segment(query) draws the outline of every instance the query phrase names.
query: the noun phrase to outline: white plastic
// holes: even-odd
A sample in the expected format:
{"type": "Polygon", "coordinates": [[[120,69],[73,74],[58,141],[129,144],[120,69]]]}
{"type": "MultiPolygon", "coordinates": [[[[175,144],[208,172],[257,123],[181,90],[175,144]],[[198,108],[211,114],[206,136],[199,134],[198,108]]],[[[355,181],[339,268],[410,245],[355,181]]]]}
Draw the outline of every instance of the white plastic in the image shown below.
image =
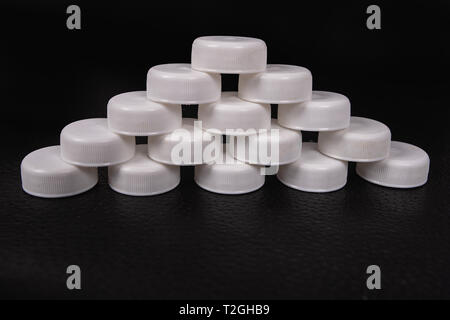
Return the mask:
{"type": "Polygon", "coordinates": [[[182,112],[181,105],[167,104],[155,102],[147,99],[145,91],[136,91],[119,94],[113,97],[109,100],[107,107],[107,116],[109,129],[114,132],[124,135],[139,136],[147,136],[167,133],[181,127],[182,112]]]}
{"type": "Polygon", "coordinates": [[[260,173],[260,167],[240,162],[229,155],[225,153],[224,159],[223,163],[205,164],[195,167],[195,173],[194,180],[200,187],[208,191],[223,194],[242,194],[254,191],[262,187],[265,181],[265,176],[260,173]]]}
{"type": "Polygon", "coordinates": [[[295,103],[311,99],[312,91],[312,74],[308,69],[299,66],[276,64],[268,65],[264,72],[253,74],[245,74],[239,76],[239,87],[238,94],[241,99],[259,103],[280,104],[295,103]]]}
{"type": "Polygon", "coordinates": [[[202,121],[203,128],[219,134],[236,135],[246,135],[255,134],[254,130],[264,129],[269,129],[271,122],[271,109],[269,104],[263,104],[246,101],[237,97],[237,92],[223,92],[220,100],[216,102],[208,104],[203,104],[199,105],[198,114],[198,119],[202,121]],[[227,131],[227,129],[235,131],[233,132],[227,131]],[[252,133],[247,130],[253,130],[252,133]]]}
{"type": "Polygon", "coordinates": [[[36,150],[27,155],[22,161],[21,166],[22,187],[24,191],[33,196],[48,198],[56,198],[72,196],[82,193],[92,188],[97,184],[98,178],[97,168],[90,168],[74,166],[63,161],[60,156],[60,146],[51,146],[36,150]]]}
{"type": "Polygon", "coordinates": [[[347,175],[348,165],[346,161],[339,160],[328,157],[319,152],[316,143],[307,142],[303,144],[301,156],[296,162],[279,167],[277,178],[284,184],[289,187],[299,190],[309,192],[330,192],[340,189],[345,186],[347,179],[347,175]]]}
{"type": "Polygon", "coordinates": [[[211,74],[198,71],[191,69],[191,64],[164,64],[152,67],[147,74],[147,97],[152,100],[157,102],[175,104],[181,104],[188,105],[213,102],[220,99],[221,89],[221,78],[220,74],[211,74]]]}
{"type": "Polygon", "coordinates": [[[263,72],[265,70],[267,61],[267,47],[264,41],[254,38],[230,36],[204,36],[194,40],[192,47],[191,64],[194,69],[206,72],[230,74],[239,74],[263,72]]]}
{"type": "Polygon", "coordinates": [[[60,134],[61,154],[62,159],[67,162],[75,165],[91,167],[99,167],[112,165],[127,161],[132,158],[135,152],[135,137],[120,135],[108,130],[107,118],[94,118],[92,119],[87,119],[74,122],[64,127],[60,134]]]}
{"type": "Polygon", "coordinates": [[[210,134],[210,133],[203,131],[197,119],[189,118],[182,118],[182,128],[168,134],[148,137],[148,154],[150,158],[161,163],[180,166],[199,165],[210,159],[206,159],[203,157],[206,146],[212,143],[222,143],[222,137],[210,134]]]}
{"type": "Polygon", "coordinates": [[[323,91],[313,91],[311,100],[298,103],[282,105],[278,109],[278,122],[284,127],[296,130],[311,131],[333,131],[347,128],[350,124],[350,102],[348,98],[341,94],[323,91]]]}
{"type": "Polygon", "coordinates": [[[148,145],[142,144],[136,146],[136,152],[134,157],[130,160],[121,164],[108,167],[108,179],[110,187],[115,191],[124,194],[134,196],[147,196],[160,194],[174,189],[180,183],[180,168],[177,166],[171,166],[156,162],[149,158],[147,154],[148,145]]]}
{"type": "Polygon", "coordinates": [[[391,135],[389,128],[382,123],[374,120],[360,117],[351,117],[350,125],[348,128],[336,131],[325,131],[319,133],[318,142],[318,148],[324,154],[334,158],[348,161],[361,162],[369,162],[382,160],[389,155],[391,135]]]}
{"type": "Polygon", "coordinates": [[[228,142],[234,145],[227,149],[233,157],[243,162],[258,165],[283,165],[294,162],[300,157],[302,145],[302,137],[301,132],[287,129],[279,126],[276,119],[272,119],[271,124],[271,129],[266,132],[261,132],[255,135],[240,137],[236,137],[228,142]]]}
{"type": "Polygon", "coordinates": [[[364,179],[372,183],[388,187],[399,188],[412,188],[421,186],[427,182],[429,169],[430,159],[426,152],[420,148],[410,144],[396,141],[392,141],[389,157],[381,161],[366,163],[358,163],[356,167],[357,174],[364,179]]]}

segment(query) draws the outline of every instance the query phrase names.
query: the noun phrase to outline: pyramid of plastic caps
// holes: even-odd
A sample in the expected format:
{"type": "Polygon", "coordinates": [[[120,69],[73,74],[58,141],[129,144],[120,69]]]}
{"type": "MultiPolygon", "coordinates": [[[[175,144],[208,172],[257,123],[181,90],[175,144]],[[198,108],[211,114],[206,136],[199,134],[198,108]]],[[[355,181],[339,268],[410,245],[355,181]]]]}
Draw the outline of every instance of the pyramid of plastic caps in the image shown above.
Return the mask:
{"type": "Polygon", "coordinates": [[[239,194],[251,192],[263,187],[266,175],[276,174],[281,185],[307,192],[331,192],[346,186],[348,161],[356,162],[356,172],[362,178],[372,183],[391,188],[413,188],[426,184],[430,159],[425,151],[410,144],[391,140],[391,132],[387,126],[375,120],[351,116],[349,99],[340,93],[312,90],[312,75],[308,69],[298,66],[267,63],[267,48],[265,42],[256,38],[225,36],[207,36],[195,39],[192,46],[191,64],[167,64],[154,66],[148,71],[146,91],[128,92],[111,97],[107,105],[107,118],[84,119],[67,125],[60,133],[60,146],[51,146],[33,151],[21,161],[22,190],[34,196],[50,198],[73,196],[93,188],[98,182],[98,167],[108,167],[108,182],[112,190],[131,196],[149,196],[171,191],[180,183],[180,166],[195,166],[195,181],[198,186],[208,191],[225,194],[239,194]],[[221,92],[221,74],[239,74],[238,92],[221,92]],[[198,119],[182,118],[182,105],[198,105],[198,119]],[[319,132],[317,143],[309,142],[302,143],[302,130],[319,132]],[[271,119],[271,104],[278,104],[278,119],[271,119]],[[136,136],[148,136],[148,144],[136,144],[136,136]]]}

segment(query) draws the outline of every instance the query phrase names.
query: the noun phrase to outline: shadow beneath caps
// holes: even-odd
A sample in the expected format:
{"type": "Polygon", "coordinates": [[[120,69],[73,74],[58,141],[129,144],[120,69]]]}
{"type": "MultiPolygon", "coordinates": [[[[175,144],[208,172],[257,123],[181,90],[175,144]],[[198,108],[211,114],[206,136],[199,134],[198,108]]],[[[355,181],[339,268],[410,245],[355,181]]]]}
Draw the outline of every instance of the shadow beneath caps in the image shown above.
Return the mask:
{"type": "MultiPolygon", "coordinates": [[[[208,214],[212,212],[217,212],[220,210],[227,215],[246,215],[251,214],[259,216],[279,216],[295,214],[306,209],[305,200],[307,204],[309,198],[316,199],[317,204],[322,203],[331,206],[338,206],[341,201],[342,195],[335,196],[328,194],[312,194],[285,187],[276,177],[276,175],[270,175],[265,177],[265,184],[259,189],[250,193],[235,195],[228,195],[211,192],[203,189],[193,182],[194,186],[187,185],[182,186],[196,198],[197,203],[196,207],[200,213],[208,214]]],[[[189,177],[188,184],[194,179],[189,177]]]]}
{"type": "MultiPolygon", "coordinates": [[[[193,178],[193,167],[181,167],[181,177],[179,185],[170,191],[160,194],[148,196],[130,196],[119,193],[109,188],[108,193],[110,193],[108,200],[111,203],[107,206],[111,209],[110,214],[124,215],[128,219],[133,216],[138,219],[142,219],[146,221],[149,219],[157,219],[164,216],[171,215],[178,212],[187,212],[195,204],[194,197],[190,194],[189,190],[192,186],[187,186],[193,178]]],[[[107,184],[107,177],[106,179],[106,186],[107,184]]]]}
{"type": "Polygon", "coordinates": [[[110,192],[107,182],[107,175],[106,168],[98,168],[99,176],[98,183],[90,189],[80,194],[68,197],[58,198],[43,198],[29,195],[22,190],[20,178],[16,185],[13,189],[7,189],[4,191],[14,193],[14,196],[19,198],[11,207],[11,211],[20,214],[20,218],[24,217],[28,218],[27,212],[32,213],[32,217],[36,217],[40,218],[45,215],[45,221],[55,218],[56,220],[63,219],[70,217],[75,217],[83,219],[87,216],[88,217],[97,210],[98,206],[102,205],[102,199],[104,199],[104,192],[110,192]]]}
{"type": "MultiPolygon", "coordinates": [[[[410,215],[420,215],[424,213],[427,196],[428,185],[426,184],[420,187],[408,189],[403,189],[386,187],[374,184],[367,181],[355,174],[353,174],[352,181],[352,200],[353,198],[352,204],[357,207],[364,209],[367,209],[366,212],[373,211],[385,214],[395,215],[396,214],[412,216],[410,215]]],[[[354,166],[352,166],[350,170],[354,171],[354,166]]]]}
{"type": "Polygon", "coordinates": [[[213,214],[224,215],[228,216],[253,214],[258,212],[264,197],[263,192],[264,186],[257,190],[249,193],[236,195],[220,194],[205,190],[196,184],[192,177],[192,183],[195,185],[186,187],[193,191],[191,191],[194,197],[195,197],[197,213],[208,215],[213,214]]]}
{"type": "Polygon", "coordinates": [[[273,207],[276,214],[289,215],[293,214],[298,215],[315,215],[319,214],[334,215],[339,215],[345,208],[345,204],[347,191],[346,187],[336,191],[323,193],[306,192],[294,189],[286,186],[279,181],[275,175],[271,176],[266,176],[266,184],[263,193],[264,191],[263,204],[268,207],[273,207]]]}

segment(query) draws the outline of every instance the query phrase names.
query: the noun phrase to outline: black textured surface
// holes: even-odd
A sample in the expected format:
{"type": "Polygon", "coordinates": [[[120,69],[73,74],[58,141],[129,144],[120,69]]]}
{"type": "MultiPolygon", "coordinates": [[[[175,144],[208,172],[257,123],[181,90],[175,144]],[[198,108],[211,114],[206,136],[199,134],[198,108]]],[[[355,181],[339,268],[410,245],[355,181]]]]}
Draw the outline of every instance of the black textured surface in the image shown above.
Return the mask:
{"type": "Polygon", "coordinates": [[[251,194],[238,196],[217,195],[200,189],[193,181],[193,168],[182,168],[182,184],[171,192],[154,197],[138,198],[121,195],[110,190],[106,182],[106,171],[102,169],[100,183],[90,192],[72,198],[52,200],[31,197],[20,190],[19,170],[20,152],[1,167],[0,264],[0,294],[10,297],[61,297],[186,298],[394,298],[449,297],[450,224],[448,192],[448,148],[445,158],[432,157],[432,167],[429,184],[413,190],[398,190],[376,186],[365,182],[354,174],[354,165],[350,166],[348,185],[342,190],[326,194],[304,193],[282,186],[274,176],[268,177],[264,188],[251,194]],[[83,289],[77,293],[65,290],[65,268],[72,263],[82,267],[83,289]],[[373,263],[382,268],[382,292],[373,293],[365,289],[365,268],[373,263]]]}
{"type": "MultiPolygon", "coordinates": [[[[310,13],[301,20],[288,20],[281,12],[294,15],[292,10],[274,10],[272,18],[264,22],[244,19],[246,11],[238,13],[232,24],[225,11],[206,21],[200,19],[204,12],[191,6],[172,11],[176,31],[157,28],[170,15],[154,16],[152,6],[123,4],[118,7],[82,4],[84,27],[78,34],[65,30],[65,5],[27,6],[10,5],[3,21],[8,27],[6,56],[2,60],[8,77],[1,81],[7,92],[1,129],[3,145],[0,173],[0,297],[63,298],[287,298],[450,298],[450,176],[448,81],[447,4],[438,2],[434,5],[393,6],[383,3],[383,29],[373,34],[365,28],[365,5],[309,4],[301,9],[310,13]],[[391,128],[393,139],[415,144],[427,151],[432,159],[429,181],[425,186],[410,190],[398,190],[371,185],[354,174],[354,164],[350,166],[347,186],[336,192],[324,194],[305,193],[284,187],[275,177],[268,177],[263,188],[250,194],[238,196],[217,195],[200,189],[193,181],[193,168],[182,168],[182,183],[174,191],[154,197],[138,198],[121,195],[109,189],[105,169],[101,170],[100,183],[89,192],[72,198],[51,200],[32,197],[21,191],[19,166],[22,158],[34,149],[58,143],[60,130],[67,123],[83,118],[104,116],[108,98],[121,92],[145,88],[146,69],[156,63],[189,61],[189,45],[196,36],[215,33],[252,35],[266,39],[269,49],[269,61],[304,65],[312,70],[315,89],[343,92],[351,98],[353,115],[370,117],[382,121],[391,128]],[[366,290],[366,267],[372,264],[380,265],[382,273],[382,291],[366,290]],[[82,270],[82,291],[66,290],[66,266],[78,264],[82,270]],[[162,46],[160,51],[140,40],[151,31],[155,42],[162,46]],[[180,22],[186,10],[194,22],[180,22]],[[287,35],[306,39],[308,47],[287,35]],[[419,18],[421,25],[407,24],[419,18]],[[165,35],[177,40],[173,44],[165,35]]],[[[225,90],[236,89],[236,77],[224,77],[225,90]]],[[[184,107],[184,115],[195,115],[195,108],[184,107]]],[[[314,134],[306,133],[304,139],[315,139],[314,134]]]]}

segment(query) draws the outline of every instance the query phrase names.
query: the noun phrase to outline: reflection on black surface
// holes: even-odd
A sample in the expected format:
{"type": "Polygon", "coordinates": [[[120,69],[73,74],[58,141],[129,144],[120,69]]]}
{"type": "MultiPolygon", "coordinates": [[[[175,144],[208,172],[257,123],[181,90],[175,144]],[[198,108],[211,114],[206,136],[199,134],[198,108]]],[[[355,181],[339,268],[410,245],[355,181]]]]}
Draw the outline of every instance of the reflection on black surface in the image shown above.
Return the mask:
{"type": "MultiPolygon", "coordinates": [[[[5,199],[2,203],[0,230],[0,274],[14,274],[26,280],[31,267],[37,279],[58,279],[69,263],[79,263],[87,276],[83,294],[92,297],[203,298],[244,298],[250,295],[255,298],[354,297],[362,297],[368,294],[361,285],[365,280],[365,268],[372,263],[381,266],[385,283],[397,283],[399,274],[405,283],[413,283],[422,277],[422,283],[432,279],[420,273],[431,265],[440,282],[435,283],[429,297],[443,289],[448,270],[445,260],[450,242],[448,200],[438,195],[449,182],[444,176],[430,177],[428,184],[420,188],[405,190],[386,188],[368,183],[354,173],[354,164],[350,164],[348,182],[343,189],[328,193],[308,193],[289,188],[280,183],[275,176],[267,176],[265,185],[257,191],[242,195],[222,195],[206,191],[194,184],[194,167],[181,167],[182,184],[170,192],[152,197],[131,197],[114,192],[107,184],[107,168],[100,168],[100,183],[87,193],[64,199],[41,199],[30,196],[21,191],[19,165],[22,154],[17,153],[1,168],[3,176],[15,178],[0,181],[5,199]]],[[[63,298],[69,294],[57,280],[22,285],[21,295],[44,297],[43,292],[63,298]]],[[[398,285],[383,289],[383,297],[416,295],[420,292],[398,285]]]]}

